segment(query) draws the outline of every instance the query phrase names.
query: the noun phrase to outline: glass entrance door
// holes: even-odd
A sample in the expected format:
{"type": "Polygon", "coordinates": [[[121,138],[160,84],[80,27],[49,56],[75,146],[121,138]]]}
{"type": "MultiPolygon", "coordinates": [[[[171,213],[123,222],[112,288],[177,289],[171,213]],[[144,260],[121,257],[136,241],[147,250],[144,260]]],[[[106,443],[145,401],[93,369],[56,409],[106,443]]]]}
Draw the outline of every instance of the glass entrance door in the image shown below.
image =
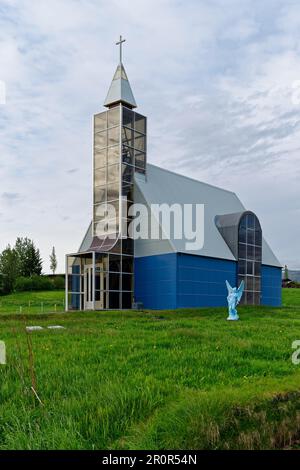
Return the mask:
{"type": "Polygon", "coordinates": [[[93,310],[94,307],[93,302],[93,267],[91,266],[86,266],[84,270],[84,309],[87,310],[93,310]]]}

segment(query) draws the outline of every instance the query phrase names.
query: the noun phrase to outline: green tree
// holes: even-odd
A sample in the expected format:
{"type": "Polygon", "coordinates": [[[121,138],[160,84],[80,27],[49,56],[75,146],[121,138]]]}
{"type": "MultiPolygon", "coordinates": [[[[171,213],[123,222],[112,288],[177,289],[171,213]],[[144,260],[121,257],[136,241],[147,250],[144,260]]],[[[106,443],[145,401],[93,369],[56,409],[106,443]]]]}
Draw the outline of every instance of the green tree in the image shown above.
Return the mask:
{"type": "Polygon", "coordinates": [[[2,283],[2,291],[5,295],[13,291],[15,286],[18,275],[18,256],[16,250],[8,245],[6,249],[0,254],[0,269],[2,280],[1,285],[2,283]]]}
{"type": "Polygon", "coordinates": [[[25,277],[30,277],[34,275],[41,275],[42,271],[42,261],[39,249],[37,249],[33,241],[26,237],[27,238],[17,238],[14,248],[18,256],[18,275],[25,277]]]}
{"type": "Polygon", "coordinates": [[[51,256],[50,254],[50,268],[53,274],[54,275],[57,269],[57,260],[55,248],[53,245],[51,256]]]}

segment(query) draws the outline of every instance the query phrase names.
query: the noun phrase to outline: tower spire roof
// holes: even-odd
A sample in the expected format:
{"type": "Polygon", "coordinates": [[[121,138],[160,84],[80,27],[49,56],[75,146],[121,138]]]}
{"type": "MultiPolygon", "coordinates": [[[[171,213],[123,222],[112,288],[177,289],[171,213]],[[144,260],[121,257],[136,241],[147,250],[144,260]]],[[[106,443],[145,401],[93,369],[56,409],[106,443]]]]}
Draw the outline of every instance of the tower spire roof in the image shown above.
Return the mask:
{"type": "Polygon", "coordinates": [[[110,107],[118,103],[122,103],[132,108],[137,107],[127,75],[124,67],[122,61],[122,46],[125,41],[120,35],[120,40],[115,44],[120,46],[120,61],[117,67],[107,95],[104,104],[105,107],[110,107]]]}

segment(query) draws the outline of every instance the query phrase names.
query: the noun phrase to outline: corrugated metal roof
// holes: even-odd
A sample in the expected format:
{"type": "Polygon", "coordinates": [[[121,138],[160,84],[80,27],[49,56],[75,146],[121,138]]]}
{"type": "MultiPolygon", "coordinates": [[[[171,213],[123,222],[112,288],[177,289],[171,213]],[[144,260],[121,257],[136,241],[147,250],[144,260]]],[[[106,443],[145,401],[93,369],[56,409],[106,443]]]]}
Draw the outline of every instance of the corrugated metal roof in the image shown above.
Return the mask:
{"type": "MultiPolygon", "coordinates": [[[[173,238],[169,240],[135,240],[135,256],[138,257],[175,252],[179,252],[230,260],[237,260],[223,238],[216,225],[215,220],[216,216],[231,215],[231,217],[226,218],[228,222],[236,224],[242,214],[246,209],[238,198],[235,193],[172,172],[153,165],[147,164],[147,178],[135,177],[135,202],[145,204],[149,208],[151,204],[190,204],[194,203],[204,204],[205,208],[204,215],[205,219],[204,230],[204,247],[200,250],[192,252],[185,247],[186,240],[178,240],[173,238]]],[[[266,265],[281,267],[280,263],[263,237],[262,251],[263,255],[262,263],[266,265]]],[[[92,233],[92,226],[90,226],[79,251],[85,251],[89,249],[93,240],[92,233]]]]}
{"type": "MultiPolygon", "coordinates": [[[[234,214],[234,217],[238,217],[238,213],[244,212],[246,209],[238,198],[235,193],[178,174],[153,165],[147,164],[147,177],[144,181],[136,177],[135,185],[137,189],[135,192],[135,202],[143,203],[146,201],[147,205],[166,203],[170,205],[175,203],[182,204],[204,204],[204,245],[202,249],[195,251],[186,250],[186,239],[177,239],[173,238],[166,244],[166,240],[151,241],[153,240],[136,240],[135,245],[135,255],[139,257],[151,255],[159,253],[178,252],[187,253],[210,257],[232,260],[236,259],[215,224],[215,217],[227,214],[234,214]]],[[[280,263],[265,240],[263,238],[263,264],[281,267],[280,263]]]]}

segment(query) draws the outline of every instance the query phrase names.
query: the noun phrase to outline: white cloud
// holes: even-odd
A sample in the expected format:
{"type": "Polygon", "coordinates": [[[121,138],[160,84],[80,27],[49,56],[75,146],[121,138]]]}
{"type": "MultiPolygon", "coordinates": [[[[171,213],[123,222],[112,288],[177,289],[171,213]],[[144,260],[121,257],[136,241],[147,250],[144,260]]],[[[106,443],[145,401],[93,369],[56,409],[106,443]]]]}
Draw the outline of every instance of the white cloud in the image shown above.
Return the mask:
{"type": "Polygon", "coordinates": [[[1,228],[0,249],[20,235],[32,237],[41,248],[47,271],[50,250],[55,244],[60,261],[59,269],[64,270],[64,253],[77,250],[91,217],[92,114],[100,110],[117,62],[117,50],[113,44],[121,32],[126,37],[125,64],[140,110],[149,117],[149,161],[237,191],[248,208],[254,209],[260,217],[269,240],[283,263],[288,262],[291,267],[300,267],[300,260],[296,250],[300,233],[299,224],[298,186],[299,170],[299,107],[292,102],[292,83],[300,79],[298,5],[278,0],[261,2],[231,0],[210,2],[202,1],[176,2],[169,0],[104,0],[31,0],[0,0],[0,79],[7,83],[7,104],[0,107],[0,170],[1,194],[20,194],[17,203],[0,198],[1,228]]]}

